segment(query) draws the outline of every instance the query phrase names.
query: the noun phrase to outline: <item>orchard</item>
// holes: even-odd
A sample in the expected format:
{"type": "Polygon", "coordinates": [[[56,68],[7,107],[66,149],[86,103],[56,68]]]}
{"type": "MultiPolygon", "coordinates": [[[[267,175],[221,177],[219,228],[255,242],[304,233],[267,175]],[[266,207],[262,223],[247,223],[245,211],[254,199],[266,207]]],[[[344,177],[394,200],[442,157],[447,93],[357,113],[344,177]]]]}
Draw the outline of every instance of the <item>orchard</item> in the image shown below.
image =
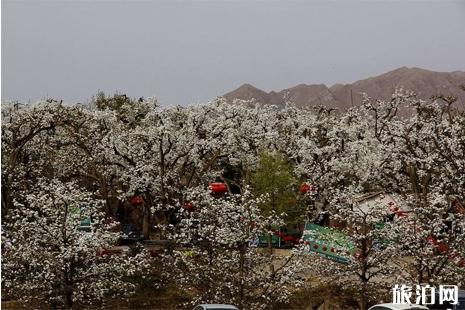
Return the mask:
{"type": "MultiPolygon", "coordinates": [[[[200,303],[234,303],[242,309],[272,308],[291,304],[294,295],[315,284],[309,277],[354,291],[360,308],[365,310],[396,282],[465,285],[465,237],[464,233],[465,171],[465,113],[454,108],[454,101],[437,98],[428,101],[418,100],[414,94],[399,90],[386,102],[365,97],[362,105],[345,111],[336,111],[323,107],[297,108],[290,104],[283,108],[241,101],[229,102],[221,98],[205,104],[162,108],[154,98],[135,100],[123,95],[106,96],[100,92],[89,105],[69,104],[50,99],[32,104],[2,102],[2,298],[15,300],[26,305],[41,304],[46,308],[75,308],[101,306],[114,298],[137,294],[143,278],[156,293],[162,288],[173,287],[186,292],[183,308],[200,303]],[[342,263],[319,254],[303,241],[284,256],[278,256],[272,245],[272,237],[284,229],[304,232],[305,221],[337,230],[353,248],[342,263]],[[133,244],[117,255],[97,254],[118,246],[123,236],[123,225],[135,227],[144,240],[133,244]],[[150,252],[144,249],[149,242],[169,245],[150,252]],[[268,248],[258,248],[254,242],[263,237],[268,248]],[[89,230],[83,230],[80,223],[88,218],[91,223],[89,230]],[[394,202],[386,205],[382,202],[388,194],[394,202]]],[[[325,244],[325,252],[336,249],[325,244]]]]}

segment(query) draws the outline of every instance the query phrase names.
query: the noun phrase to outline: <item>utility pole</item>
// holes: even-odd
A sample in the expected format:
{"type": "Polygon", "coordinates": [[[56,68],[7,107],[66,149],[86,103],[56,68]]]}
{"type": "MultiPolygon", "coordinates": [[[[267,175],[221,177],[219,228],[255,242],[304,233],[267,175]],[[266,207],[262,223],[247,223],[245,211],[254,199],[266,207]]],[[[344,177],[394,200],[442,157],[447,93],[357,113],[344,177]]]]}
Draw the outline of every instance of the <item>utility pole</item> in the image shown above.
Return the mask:
{"type": "Polygon", "coordinates": [[[351,107],[354,107],[353,94],[352,88],[351,90],[350,88],[350,93],[351,103],[351,107]]]}

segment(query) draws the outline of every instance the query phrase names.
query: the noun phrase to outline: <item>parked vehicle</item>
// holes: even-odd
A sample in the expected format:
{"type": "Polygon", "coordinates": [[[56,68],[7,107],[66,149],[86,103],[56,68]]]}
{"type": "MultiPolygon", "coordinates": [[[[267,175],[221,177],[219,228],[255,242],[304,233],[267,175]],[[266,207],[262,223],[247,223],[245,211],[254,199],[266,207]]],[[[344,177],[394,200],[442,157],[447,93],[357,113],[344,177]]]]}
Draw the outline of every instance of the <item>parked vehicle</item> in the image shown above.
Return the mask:
{"type": "Polygon", "coordinates": [[[425,306],[416,304],[400,304],[384,303],[386,304],[381,304],[375,305],[369,308],[369,310],[429,310],[429,308],[425,306]]]}
{"type": "Polygon", "coordinates": [[[239,310],[238,308],[232,305],[224,304],[202,304],[195,307],[194,310],[239,310]]]}
{"type": "Polygon", "coordinates": [[[123,224],[122,227],[122,232],[123,232],[120,243],[123,245],[131,243],[138,242],[144,240],[144,235],[139,231],[137,229],[134,225],[130,224],[123,224]]]}

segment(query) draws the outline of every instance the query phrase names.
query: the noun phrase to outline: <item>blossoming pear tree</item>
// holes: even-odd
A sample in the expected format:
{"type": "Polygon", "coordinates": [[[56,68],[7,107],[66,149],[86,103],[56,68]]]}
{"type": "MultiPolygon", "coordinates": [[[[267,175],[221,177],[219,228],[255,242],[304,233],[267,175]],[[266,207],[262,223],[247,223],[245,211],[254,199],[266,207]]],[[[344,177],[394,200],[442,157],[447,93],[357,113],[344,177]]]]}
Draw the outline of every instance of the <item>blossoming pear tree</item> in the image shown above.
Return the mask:
{"type": "Polygon", "coordinates": [[[15,207],[8,216],[10,217],[5,228],[5,232],[10,241],[9,246],[4,248],[2,258],[3,284],[7,295],[17,299],[23,304],[36,305],[41,304],[53,308],[71,308],[75,306],[95,306],[111,296],[123,296],[134,290],[134,284],[129,281],[144,265],[145,254],[132,256],[128,253],[111,250],[120,234],[112,231],[113,223],[109,222],[99,208],[101,201],[94,199],[92,194],[79,188],[75,182],[65,183],[55,180],[42,179],[26,194],[22,202],[14,201],[15,207]],[[83,228],[80,222],[91,220],[90,226],[83,228]]]}
{"type": "Polygon", "coordinates": [[[193,303],[232,303],[243,309],[259,309],[286,302],[295,289],[304,284],[301,273],[303,266],[299,261],[298,255],[282,256],[270,256],[265,249],[261,249],[254,246],[261,235],[265,235],[271,225],[282,223],[278,216],[270,214],[267,218],[261,215],[258,206],[265,198],[253,198],[247,188],[241,196],[232,196],[221,198],[212,197],[202,189],[194,189],[189,194],[189,199],[194,206],[194,210],[182,210],[181,215],[180,229],[175,239],[186,247],[176,252],[177,261],[176,266],[180,271],[178,280],[181,286],[194,291],[193,303]]]}

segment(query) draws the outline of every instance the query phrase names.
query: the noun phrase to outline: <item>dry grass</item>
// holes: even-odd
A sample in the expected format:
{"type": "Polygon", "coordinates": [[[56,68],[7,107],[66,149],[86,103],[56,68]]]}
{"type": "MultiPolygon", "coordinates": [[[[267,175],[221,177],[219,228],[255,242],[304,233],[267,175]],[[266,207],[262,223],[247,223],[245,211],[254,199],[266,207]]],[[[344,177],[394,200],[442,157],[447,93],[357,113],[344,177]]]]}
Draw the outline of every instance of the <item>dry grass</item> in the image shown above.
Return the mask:
{"type": "Polygon", "coordinates": [[[188,292],[182,291],[174,287],[161,290],[147,289],[140,291],[135,295],[131,297],[123,299],[115,299],[107,302],[104,309],[126,310],[147,309],[190,309],[193,307],[185,306],[190,299],[190,295],[188,292]]]}

